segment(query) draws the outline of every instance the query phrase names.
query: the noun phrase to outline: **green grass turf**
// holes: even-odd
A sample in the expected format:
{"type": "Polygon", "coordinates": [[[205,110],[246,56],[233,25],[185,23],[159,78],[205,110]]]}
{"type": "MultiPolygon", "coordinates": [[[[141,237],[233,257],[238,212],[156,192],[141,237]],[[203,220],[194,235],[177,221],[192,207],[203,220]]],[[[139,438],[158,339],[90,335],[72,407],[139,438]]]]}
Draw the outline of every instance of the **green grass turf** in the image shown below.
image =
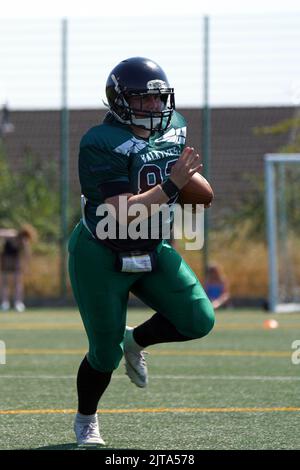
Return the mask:
{"type": "MultiPolygon", "coordinates": [[[[300,338],[300,314],[276,315],[280,327],[274,330],[263,329],[263,321],[271,315],[255,310],[228,310],[218,312],[216,325],[212,333],[204,339],[189,342],[157,345],[149,348],[148,364],[149,370],[149,386],[144,390],[136,388],[125,375],[123,361],[115,374],[100,404],[104,411],[101,417],[102,434],[110,449],[278,449],[300,449],[299,425],[300,403],[300,365],[291,364],[292,342],[300,338]],[[299,408],[291,411],[268,410],[281,407],[299,408]],[[159,407],[167,410],[155,412],[159,407]],[[121,413],[117,410],[128,410],[121,413]]],[[[76,449],[72,427],[74,417],[73,412],[20,414],[20,410],[71,410],[76,408],[76,375],[79,364],[87,347],[87,342],[78,313],[71,309],[33,309],[21,314],[9,313],[0,315],[0,339],[6,343],[6,365],[0,365],[0,449],[76,449]]],[[[129,310],[128,323],[135,326],[153,313],[148,310],[129,310]]]]}

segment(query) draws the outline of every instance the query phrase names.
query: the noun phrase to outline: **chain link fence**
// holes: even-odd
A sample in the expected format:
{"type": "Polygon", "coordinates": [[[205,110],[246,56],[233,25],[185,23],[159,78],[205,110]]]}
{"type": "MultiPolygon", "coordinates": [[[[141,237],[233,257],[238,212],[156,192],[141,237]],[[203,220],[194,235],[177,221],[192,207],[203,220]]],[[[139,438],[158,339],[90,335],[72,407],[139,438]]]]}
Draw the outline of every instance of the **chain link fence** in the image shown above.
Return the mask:
{"type": "MultiPolygon", "coordinates": [[[[205,91],[210,105],[210,152],[209,157],[210,179],[215,191],[215,201],[210,213],[208,261],[220,264],[228,277],[233,298],[264,298],[267,294],[267,250],[264,230],[263,154],[277,152],[287,145],[298,148],[300,87],[300,14],[242,16],[215,16],[208,18],[208,57],[204,58],[204,18],[200,16],[169,17],[165,16],[121,18],[116,17],[58,20],[0,20],[0,104],[2,111],[0,123],[1,154],[0,169],[0,227],[11,228],[29,222],[37,228],[40,237],[34,248],[29,271],[26,278],[26,291],[29,299],[59,299],[66,296],[63,286],[65,260],[61,247],[66,241],[62,232],[62,212],[67,210],[69,232],[78,218],[80,190],[77,173],[77,155],[80,138],[87,129],[104,117],[105,83],[109,71],[124,58],[138,55],[149,57],[162,65],[176,91],[176,105],[188,120],[188,143],[199,149],[203,148],[202,122],[205,91]],[[68,173],[62,181],[61,174],[67,158],[68,173]],[[62,196],[63,185],[68,194],[67,199],[62,196]],[[63,43],[63,24],[67,35],[63,43]],[[65,75],[63,71],[64,57],[66,61],[65,75]]],[[[202,280],[201,252],[182,253],[202,280]]],[[[67,297],[71,296],[68,284],[67,297]]]]}

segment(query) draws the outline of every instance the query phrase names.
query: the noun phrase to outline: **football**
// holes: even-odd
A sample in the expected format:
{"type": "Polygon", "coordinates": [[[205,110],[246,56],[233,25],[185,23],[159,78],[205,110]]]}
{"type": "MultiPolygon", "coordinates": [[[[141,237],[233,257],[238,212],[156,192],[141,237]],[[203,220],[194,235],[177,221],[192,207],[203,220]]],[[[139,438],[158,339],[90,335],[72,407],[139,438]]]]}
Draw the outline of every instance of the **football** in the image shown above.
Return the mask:
{"type": "Polygon", "coordinates": [[[208,181],[199,173],[195,173],[189,181],[180,191],[179,196],[179,200],[180,204],[208,204],[212,202],[214,195],[213,191],[208,181]]]}

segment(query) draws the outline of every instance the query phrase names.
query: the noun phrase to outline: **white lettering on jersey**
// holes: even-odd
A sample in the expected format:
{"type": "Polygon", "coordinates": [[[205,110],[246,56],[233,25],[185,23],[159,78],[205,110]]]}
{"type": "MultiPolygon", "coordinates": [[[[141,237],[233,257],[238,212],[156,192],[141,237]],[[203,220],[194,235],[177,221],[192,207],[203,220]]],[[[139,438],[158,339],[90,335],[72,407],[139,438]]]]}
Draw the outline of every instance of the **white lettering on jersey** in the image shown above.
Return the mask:
{"type": "Polygon", "coordinates": [[[177,144],[185,144],[186,136],[186,127],[182,127],[177,129],[173,128],[169,130],[169,131],[165,133],[159,138],[155,140],[155,143],[158,144],[164,142],[171,142],[177,144]]]}
{"type": "Polygon", "coordinates": [[[126,141],[114,149],[115,152],[123,154],[128,156],[131,154],[135,154],[139,152],[141,150],[148,145],[148,143],[140,139],[138,139],[134,137],[132,137],[132,138],[126,141]]]}
{"type": "Polygon", "coordinates": [[[176,147],[173,147],[173,148],[162,151],[154,150],[151,151],[141,155],[140,157],[144,163],[150,162],[156,160],[158,160],[169,157],[178,157],[181,153],[181,149],[176,147]]]}

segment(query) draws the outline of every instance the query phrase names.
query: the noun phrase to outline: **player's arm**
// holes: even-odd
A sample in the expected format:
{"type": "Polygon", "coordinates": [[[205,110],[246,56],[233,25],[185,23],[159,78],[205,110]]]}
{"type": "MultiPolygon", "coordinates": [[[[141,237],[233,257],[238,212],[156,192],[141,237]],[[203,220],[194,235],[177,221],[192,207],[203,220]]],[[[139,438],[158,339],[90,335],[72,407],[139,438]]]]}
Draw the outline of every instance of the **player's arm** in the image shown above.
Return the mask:
{"type": "MultiPolygon", "coordinates": [[[[192,176],[195,173],[200,170],[202,166],[199,154],[197,154],[193,148],[186,147],[176,162],[172,167],[169,179],[179,190],[185,186],[192,176]]],[[[151,215],[151,206],[156,204],[159,205],[167,203],[170,198],[164,190],[164,185],[159,184],[143,193],[135,195],[131,193],[125,193],[116,195],[105,199],[105,202],[114,206],[117,214],[119,214],[120,201],[119,196],[121,195],[127,197],[127,206],[128,210],[133,204],[141,204],[148,209],[148,214],[151,215]]],[[[129,216],[128,221],[130,222],[131,218],[129,216]]]]}
{"type": "Polygon", "coordinates": [[[0,237],[7,238],[12,238],[16,237],[17,233],[18,232],[14,229],[6,229],[2,228],[4,229],[0,229],[0,237]]]}
{"type": "Polygon", "coordinates": [[[221,296],[216,299],[212,301],[213,307],[216,309],[222,306],[228,301],[230,297],[229,293],[223,293],[221,296]]]}
{"type": "Polygon", "coordinates": [[[230,298],[230,294],[228,285],[227,281],[223,280],[223,291],[221,295],[218,298],[214,299],[212,303],[214,308],[216,309],[224,305],[230,298]]]}

